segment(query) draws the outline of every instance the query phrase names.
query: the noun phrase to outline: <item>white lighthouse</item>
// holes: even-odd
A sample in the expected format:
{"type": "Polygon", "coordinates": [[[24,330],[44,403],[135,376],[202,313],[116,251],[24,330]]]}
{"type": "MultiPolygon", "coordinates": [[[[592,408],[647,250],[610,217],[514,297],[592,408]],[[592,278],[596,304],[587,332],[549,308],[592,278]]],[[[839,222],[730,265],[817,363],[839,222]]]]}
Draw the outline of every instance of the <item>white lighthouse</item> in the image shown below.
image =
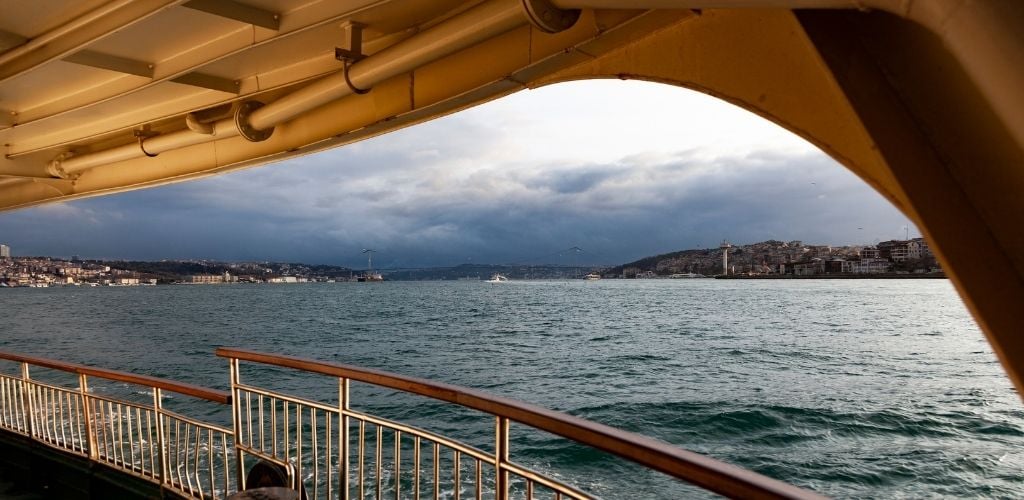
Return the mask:
{"type": "Polygon", "coordinates": [[[728,249],[732,247],[730,243],[725,240],[724,239],[720,246],[723,251],[723,261],[722,275],[728,275],[728,249]]]}

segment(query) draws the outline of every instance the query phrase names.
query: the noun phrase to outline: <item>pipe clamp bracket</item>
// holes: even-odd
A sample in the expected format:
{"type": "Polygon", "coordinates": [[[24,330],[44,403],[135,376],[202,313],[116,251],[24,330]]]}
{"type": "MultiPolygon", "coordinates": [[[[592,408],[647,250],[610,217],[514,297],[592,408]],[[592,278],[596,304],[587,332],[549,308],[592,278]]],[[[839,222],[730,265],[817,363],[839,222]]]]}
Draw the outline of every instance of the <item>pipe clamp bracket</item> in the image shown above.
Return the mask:
{"type": "Polygon", "coordinates": [[[249,124],[249,117],[252,112],[264,106],[262,102],[251,100],[243,103],[235,109],[234,118],[235,125],[241,136],[252,142],[261,142],[270,138],[274,131],[274,127],[264,130],[260,130],[253,127],[249,124]]]}
{"type": "Polygon", "coordinates": [[[360,95],[368,93],[373,88],[367,89],[362,89],[355,86],[351,81],[349,75],[349,71],[352,63],[348,62],[345,62],[343,71],[344,73],[345,82],[352,92],[360,95]]]}
{"type": "Polygon", "coordinates": [[[139,148],[144,155],[151,158],[158,156],[158,153],[151,153],[146,150],[144,146],[144,141],[154,136],[158,135],[158,133],[151,130],[149,125],[144,125],[144,126],[133,131],[133,135],[137,138],[139,148]]]}
{"type": "Polygon", "coordinates": [[[556,7],[548,0],[522,0],[523,8],[532,25],[544,32],[549,33],[557,33],[570,28],[578,21],[581,11],[577,9],[568,9],[564,10],[556,7]]]}

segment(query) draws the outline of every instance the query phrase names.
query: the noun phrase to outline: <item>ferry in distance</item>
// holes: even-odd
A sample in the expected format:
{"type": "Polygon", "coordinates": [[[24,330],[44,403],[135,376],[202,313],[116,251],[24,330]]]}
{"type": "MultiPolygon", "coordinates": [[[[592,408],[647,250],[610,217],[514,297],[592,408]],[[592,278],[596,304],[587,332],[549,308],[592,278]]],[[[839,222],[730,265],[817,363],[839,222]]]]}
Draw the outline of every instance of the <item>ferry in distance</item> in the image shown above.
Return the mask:
{"type": "Polygon", "coordinates": [[[500,274],[495,273],[489,280],[486,280],[487,283],[504,283],[510,281],[509,278],[501,274],[500,274]]]}
{"type": "Polygon", "coordinates": [[[381,273],[373,271],[372,262],[372,255],[377,251],[373,249],[363,249],[362,253],[368,255],[368,264],[366,273],[364,275],[357,278],[357,282],[382,282],[384,279],[381,273]]]}

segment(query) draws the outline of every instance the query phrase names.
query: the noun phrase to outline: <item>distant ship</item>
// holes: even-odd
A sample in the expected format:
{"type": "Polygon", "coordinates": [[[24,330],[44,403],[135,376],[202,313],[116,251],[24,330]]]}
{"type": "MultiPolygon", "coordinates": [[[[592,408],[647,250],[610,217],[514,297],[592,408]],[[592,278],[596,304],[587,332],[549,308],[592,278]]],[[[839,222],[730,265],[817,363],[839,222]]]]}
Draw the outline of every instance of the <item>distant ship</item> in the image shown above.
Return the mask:
{"type": "Polygon", "coordinates": [[[485,282],[490,283],[501,283],[508,282],[509,278],[503,275],[499,274],[494,274],[490,279],[485,282]]]}
{"type": "Polygon", "coordinates": [[[363,249],[362,253],[367,255],[368,259],[367,272],[362,276],[357,277],[357,282],[381,282],[385,280],[379,272],[373,272],[372,257],[376,250],[370,249],[363,249]]]}
{"type": "Polygon", "coordinates": [[[594,273],[589,273],[591,274],[587,274],[584,278],[586,280],[600,280],[601,278],[600,274],[594,273]]]}

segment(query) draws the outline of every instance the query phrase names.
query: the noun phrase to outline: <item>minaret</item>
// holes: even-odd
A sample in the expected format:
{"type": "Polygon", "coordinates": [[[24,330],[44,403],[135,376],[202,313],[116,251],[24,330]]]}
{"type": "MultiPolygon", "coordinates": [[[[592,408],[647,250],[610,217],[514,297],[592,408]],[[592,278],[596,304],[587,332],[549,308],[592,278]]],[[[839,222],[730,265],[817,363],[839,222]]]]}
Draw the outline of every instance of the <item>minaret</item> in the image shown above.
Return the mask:
{"type": "Polygon", "coordinates": [[[722,275],[728,275],[728,249],[733,246],[724,239],[720,246],[723,251],[723,262],[722,275]]]}

